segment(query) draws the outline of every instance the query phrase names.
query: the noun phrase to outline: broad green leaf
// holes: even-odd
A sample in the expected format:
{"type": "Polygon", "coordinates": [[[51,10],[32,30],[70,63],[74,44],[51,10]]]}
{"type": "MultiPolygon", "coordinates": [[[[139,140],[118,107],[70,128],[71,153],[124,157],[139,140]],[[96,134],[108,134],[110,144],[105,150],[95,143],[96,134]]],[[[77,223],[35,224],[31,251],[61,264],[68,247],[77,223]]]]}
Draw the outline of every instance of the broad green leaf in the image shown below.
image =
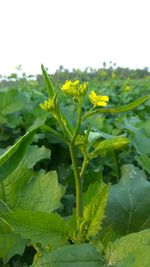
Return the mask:
{"type": "Polygon", "coordinates": [[[37,176],[33,176],[31,180],[23,187],[20,193],[20,199],[17,206],[18,208],[36,211],[42,211],[50,213],[55,210],[61,206],[60,200],[64,193],[64,188],[60,185],[58,183],[57,174],[55,171],[51,171],[46,174],[43,170],[37,176]]]}
{"type": "Polygon", "coordinates": [[[143,155],[141,155],[137,157],[136,158],[140,166],[146,171],[150,174],[150,157],[143,155]]]}
{"type": "Polygon", "coordinates": [[[10,89],[12,90],[4,91],[0,92],[0,112],[1,116],[4,116],[13,113],[17,111],[19,111],[25,106],[25,102],[26,100],[25,95],[21,92],[20,92],[16,89],[10,89]]]}
{"type": "Polygon", "coordinates": [[[39,259],[37,255],[34,262],[32,266],[37,267],[41,266],[48,267],[52,266],[53,267],[102,267],[104,266],[101,258],[95,247],[91,244],[83,244],[79,245],[70,245],[59,248],[53,252],[51,253],[43,253],[39,259]]]}
{"type": "Polygon", "coordinates": [[[10,225],[13,232],[17,234],[20,234],[21,237],[25,239],[29,239],[34,243],[39,243],[43,246],[49,245],[55,248],[61,246],[62,246],[67,243],[68,235],[68,230],[67,225],[63,218],[61,217],[57,214],[53,213],[49,214],[44,212],[16,209],[18,210],[1,215],[2,218],[10,225]]]}
{"type": "Polygon", "coordinates": [[[90,187],[85,195],[84,199],[84,203],[83,216],[81,223],[81,234],[86,241],[86,239],[88,240],[96,235],[101,230],[101,226],[103,218],[104,218],[105,206],[106,206],[109,189],[109,187],[108,185],[104,185],[101,183],[96,182],[95,184],[90,186],[90,187]],[[94,193],[95,190],[95,195],[94,193]]]}
{"type": "Polygon", "coordinates": [[[92,157],[97,157],[97,155],[105,155],[105,153],[118,149],[120,149],[127,145],[129,143],[129,139],[124,137],[117,137],[115,138],[109,139],[102,141],[100,141],[97,145],[97,143],[92,145],[95,147],[96,147],[91,153],[91,157],[94,158],[92,157]]]}
{"type": "Polygon", "coordinates": [[[135,133],[133,138],[132,141],[133,144],[139,154],[150,155],[150,137],[147,136],[143,128],[135,128],[137,129],[133,132],[135,133]]]}
{"type": "Polygon", "coordinates": [[[55,93],[55,91],[53,85],[49,77],[45,68],[43,64],[41,66],[42,72],[45,82],[46,85],[48,90],[48,94],[51,99],[54,95],[55,93]]]}
{"type": "Polygon", "coordinates": [[[126,118],[124,121],[125,127],[131,131],[131,133],[133,133],[130,139],[131,139],[132,143],[136,149],[139,154],[146,155],[150,155],[150,147],[149,142],[150,144],[150,138],[145,129],[145,123],[141,123],[143,124],[139,126],[141,127],[134,127],[126,118]]]}
{"type": "Polygon", "coordinates": [[[116,231],[118,233],[122,235],[141,230],[145,229],[150,227],[150,186],[150,182],[146,178],[144,171],[139,169],[140,168],[135,167],[131,164],[127,165],[124,165],[121,170],[122,171],[122,175],[121,179],[119,183],[111,186],[106,213],[106,219],[107,223],[113,227],[116,231]]]}
{"type": "Polygon", "coordinates": [[[12,257],[17,254],[22,255],[24,251],[26,244],[26,240],[20,239],[20,236],[17,234],[12,233],[11,230],[10,226],[1,220],[0,221],[0,258],[2,258],[5,264],[5,262],[6,262],[12,257]]]}
{"type": "MultiPolygon", "coordinates": [[[[43,147],[40,148],[36,146],[33,146],[26,148],[26,151],[24,151],[24,155],[20,156],[20,146],[16,152],[6,160],[0,168],[2,169],[3,173],[3,181],[0,182],[0,199],[11,209],[15,208],[20,198],[20,192],[22,188],[26,185],[33,175],[33,171],[32,167],[40,160],[44,158],[48,158],[50,153],[49,153],[48,149],[47,149],[43,147]],[[9,171],[9,167],[12,163],[13,165],[13,160],[14,156],[16,156],[18,163],[18,165],[14,164],[14,165],[11,172],[9,171]]],[[[28,142],[24,144],[27,146],[28,142]]],[[[24,149],[23,145],[22,147],[21,145],[22,149],[24,149]]],[[[3,210],[0,211],[3,212],[3,210]]]]}
{"type": "Polygon", "coordinates": [[[108,264],[108,266],[119,267],[145,267],[149,267],[150,261],[150,229],[149,229],[136,233],[130,234],[119,239],[118,239],[113,243],[111,243],[106,252],[106,256],[108,264]]]}
{"type": "Polygon", "coordinates": [[[123,106],[114,108],[99,108],[93,111],[90,111],[86,113],[85,114],[82,119],[83,120],[84,120],[89,117],[96,114],[101,113],[117,113],[126,112],[133,109],[137,107],[149,99],[150,99],[150,95],[149,95],[142,97],[138,99],[135,101],[123,106]]]}

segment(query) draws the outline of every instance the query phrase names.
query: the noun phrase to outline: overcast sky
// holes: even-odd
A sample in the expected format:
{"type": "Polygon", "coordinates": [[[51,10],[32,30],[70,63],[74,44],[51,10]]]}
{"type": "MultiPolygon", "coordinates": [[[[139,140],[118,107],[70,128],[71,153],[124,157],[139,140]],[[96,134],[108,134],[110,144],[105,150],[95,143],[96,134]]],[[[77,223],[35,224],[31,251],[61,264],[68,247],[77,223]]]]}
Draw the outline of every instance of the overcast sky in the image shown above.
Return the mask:
{"type": "Polygon", "coordinates": [[[110,61],[116,62],[118,66],[131,67],[150,67],[150,0],[0,0],[0,74],[7,74],[14,71],[15,66],[22,64],[24,72],[34,74],[41,73],[40,64],[43,63],[52,73],[62,64],[66,69],[79,68],[83,69],[89,66],[96,68],[100,67],[103,61],[109,62],[110,61]]]}

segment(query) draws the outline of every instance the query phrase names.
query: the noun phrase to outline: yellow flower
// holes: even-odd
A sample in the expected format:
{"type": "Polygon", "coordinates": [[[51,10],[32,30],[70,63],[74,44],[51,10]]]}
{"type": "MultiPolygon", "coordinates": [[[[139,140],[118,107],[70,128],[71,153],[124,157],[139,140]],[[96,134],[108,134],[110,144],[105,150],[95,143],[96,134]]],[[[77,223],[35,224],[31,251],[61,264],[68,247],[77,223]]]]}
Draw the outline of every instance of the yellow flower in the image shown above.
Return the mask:
{"type": "Polygon", "coordinates": [[[105,96],[97,95],[94,90],[90,92],[92,93],[89,94],[89,98],[91,102],[92,102],[94,106],[106,106],[108,101],[109,101],[109,97],[107,96],[105,96]]]}
{"type": "Polygon", "coordinates": [[[52,111],[54,108],[54,101],[52,99],[48,98],[48,99],[43,102],[45,103],[40,104],[40,107],[45,110],[48,111],[52,111]]]}
{"type": "Polygon", "coordinates": [[[85,94],[88,88],[87,83],[85,82],[82,84],[80,84],[79,80],[76,80],[73,82],[69,80],[68,80],[62,85],[61,89],[65,94],[73,97],[79,97],[85,94]]]}

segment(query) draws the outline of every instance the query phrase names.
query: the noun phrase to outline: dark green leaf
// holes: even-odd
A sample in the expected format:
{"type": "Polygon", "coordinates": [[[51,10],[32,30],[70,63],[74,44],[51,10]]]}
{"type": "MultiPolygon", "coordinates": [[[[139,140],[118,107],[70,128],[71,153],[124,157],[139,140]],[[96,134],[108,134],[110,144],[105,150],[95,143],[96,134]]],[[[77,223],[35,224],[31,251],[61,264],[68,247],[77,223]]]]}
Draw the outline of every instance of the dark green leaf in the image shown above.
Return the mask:
{"type": "Polygon", "coordinates": [[[111,186],[106,213],[106,217],[107,223],[113,227],[115,231],[122,235],[129,233],[138,231],[150,227],[150,196],[149,198],[150,192],[150,182],[147,181],[144,172],[138,168],[134,167],[132,164],[122,166],[122,175],[121,179],[119,183],[111,186]]]}
{"type": "Polygon", "coordinates": [[[41,266],[50,267],[50,266],[55,267],[100,267],[104,266],[101,258],[95,247],[91,244],[82,244],[80,245],[71,245],[62,247],[51,253],[43,253],[42,257],[37,257],[35,261],[32,266],[35,267],[41,266]]]}

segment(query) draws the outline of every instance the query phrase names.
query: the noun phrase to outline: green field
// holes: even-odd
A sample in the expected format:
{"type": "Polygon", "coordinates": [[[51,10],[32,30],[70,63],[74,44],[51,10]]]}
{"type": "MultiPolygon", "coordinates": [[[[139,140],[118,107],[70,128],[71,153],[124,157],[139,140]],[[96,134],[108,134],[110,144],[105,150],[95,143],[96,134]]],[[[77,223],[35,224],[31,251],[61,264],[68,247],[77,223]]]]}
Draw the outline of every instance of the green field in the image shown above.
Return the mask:
{"type": "Polygon", "coordinates": [[[150,267],[150,261],[150,122],[150,74],[147,69],[141,70],[132,70],[109,66],[96,70],[88,68],[84,71],[78,70],[68,71],[61,66],[54,74],[49,75],[43,66],[41,74],[34,77],[23,74],[20,78],[16,73],[2,79],[0,83],[0,266],[5,267],[109,267],[150,267]],[[93,98],[88,98],[92,91],[96,92],[93,98]]]}

